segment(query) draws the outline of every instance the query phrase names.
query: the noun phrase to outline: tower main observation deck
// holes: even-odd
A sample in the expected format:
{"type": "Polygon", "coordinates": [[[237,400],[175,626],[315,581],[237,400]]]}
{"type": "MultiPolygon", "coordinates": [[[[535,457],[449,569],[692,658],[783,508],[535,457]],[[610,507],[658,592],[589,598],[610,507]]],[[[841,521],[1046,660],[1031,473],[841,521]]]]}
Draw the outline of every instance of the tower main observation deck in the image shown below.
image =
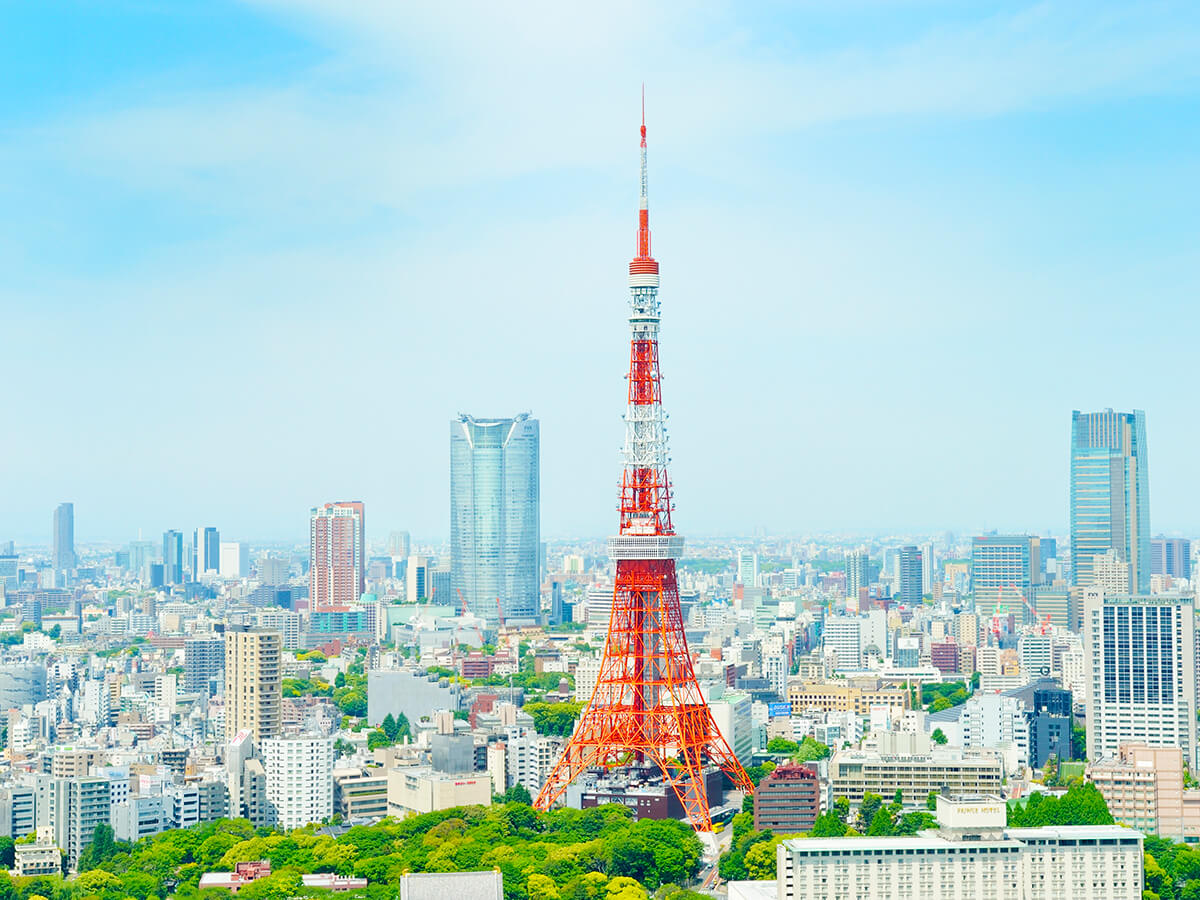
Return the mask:
{"type": "Polygon", "coordinates": [[[716,725],[698,685],[684,632],[675,564],[682,552],[683,539],[674,532],[659,360],[659,264],[651,255],[648,214],[646,129],[643,112],[641,131],[641,189],[636,257],[629,263],[630,313],[630,347],[623,472],[621,477],[619,534],[609,539],[609,554],[616,562],[616,578],[607,638],[594,692],[576,729],[533,804],[537,809],[549,809],[578,775],[591,768],[633,765],[656,766],[678,797],[692,825],[699,831],[713,830],[703,772],[709,765],[721,766],[737,788],[752,793],[752,783],[716,725]]]}

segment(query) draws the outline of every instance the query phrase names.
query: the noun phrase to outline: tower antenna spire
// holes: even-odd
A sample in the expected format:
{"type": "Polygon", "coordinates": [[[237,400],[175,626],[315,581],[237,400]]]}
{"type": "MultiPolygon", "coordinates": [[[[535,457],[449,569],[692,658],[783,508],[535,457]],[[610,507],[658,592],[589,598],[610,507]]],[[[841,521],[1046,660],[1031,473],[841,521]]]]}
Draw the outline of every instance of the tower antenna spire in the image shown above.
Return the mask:
{"type": "Polygon", "coordinates": [[[650,251],[650,232],[648,218],[648,188],[646,127],[645,120],[645,87],[643,82],[642,91],[642,123],[640,129],[640,193],[639,224],[637,248],[637,258],[641,260],[647,260],[651,258],[650,251]]]}

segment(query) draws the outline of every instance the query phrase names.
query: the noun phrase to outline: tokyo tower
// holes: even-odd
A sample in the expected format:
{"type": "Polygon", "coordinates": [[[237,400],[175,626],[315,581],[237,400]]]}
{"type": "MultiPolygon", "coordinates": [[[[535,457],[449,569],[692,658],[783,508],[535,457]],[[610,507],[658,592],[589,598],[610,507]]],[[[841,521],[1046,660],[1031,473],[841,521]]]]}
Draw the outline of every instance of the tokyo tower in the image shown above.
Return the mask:
{"type": "Polygon", "coordinates": [[[644,107],[641,130],[641,191],[636,255],[629,265],[631,337],[623,472],[621,481],[619,534],[609,539],[609,554],[616,562],[616,577],[608,634],[595,690],[574,733],[534,802],[537,809],[549,809],[578,775],[590,768],[638,764],[658,768],[678,797],[690,822],[699,831],[713,831],[703,773],[708,765],[720,766],[739,789],[752,793],[754,787],[716,725],[697,682],[683,627],[675,565],[684,541],[673,529],[665,421],[662,405],[658,345],[660,310],[658,298],[659,265],[651,255],[647,194],[647,146],[644,107]]]}

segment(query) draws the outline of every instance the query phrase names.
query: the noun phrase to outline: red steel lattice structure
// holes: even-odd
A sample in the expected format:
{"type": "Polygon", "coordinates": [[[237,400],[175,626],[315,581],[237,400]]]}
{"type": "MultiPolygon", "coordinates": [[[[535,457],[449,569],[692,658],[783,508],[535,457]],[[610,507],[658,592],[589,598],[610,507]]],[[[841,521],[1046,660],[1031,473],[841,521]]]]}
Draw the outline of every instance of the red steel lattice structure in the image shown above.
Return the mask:
{"type": "Polygon", "coordinates": [[[672,526],[665,418],[662,408],[658,345],[659,311],[659,266],[651,255],[647,197],[646,132],[644,109],[641,130],[641,197],[636,256],[629,265],[631,339],[623,473],[620,484],[620,533],[609,540],[609,550],[617,565],[608,635],[594,693],[574,733],[534,802],[537,809],[549,809],[564,793],[568,784],[586,769],[639,763],[658,767],[679,798],[688,817],[697,831],[713,830],[703,774],[706,765],[719,765],[741,791],[753,792],[752,783],[716,725],[698,685],[683,628],[675,564],[684,544],[672,526]]]}

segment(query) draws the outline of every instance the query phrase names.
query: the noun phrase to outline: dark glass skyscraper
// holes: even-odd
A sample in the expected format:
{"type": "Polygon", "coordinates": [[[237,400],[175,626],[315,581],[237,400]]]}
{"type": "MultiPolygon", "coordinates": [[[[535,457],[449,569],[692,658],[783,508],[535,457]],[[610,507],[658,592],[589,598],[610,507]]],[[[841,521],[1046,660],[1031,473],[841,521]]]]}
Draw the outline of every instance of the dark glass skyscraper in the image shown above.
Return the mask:
{"type": "Polygon", "coordinates": [[[924,579],[924,569],[922,552],[918,547],[910,545],[901,548],[899,558],[899,601],[908,605],[921,604],[925,590],[924,579]]]}
{"type": "Polygon", "coordinates": [[[1148,593],[1151,572],[1148,473],[1145,413],[1139,409],[1127,414],[1110,410],[1093,413],[1072,412],[1070,496],[1070,534],[1072,582],[1085,587],[1094,583],[1094,559],[1112,549],[1129,568],[1129,592],[1148,593]]]}
{"type": "Polygon", "coordinates": [[[74,545],[74,526],[73,503],[61,503],[54,511],[54,537],[53,544],[52,565],[55,572],[71,571],[76,565],[76,557],[74,545]]]}
{"type": "Polygon", "coordinates": [[[460,590],[469,610],[495,622],[502,607],[505,620],[530,620],[538,617],[540,528],[539,423],[527,414],[505,419],[477,419],[466,414],[451,422],[450,446],[451,480],[451,603],[458,604],[460,590]]]}
{"type": "Polygon", "coordinates": [[[163,536],[163,577],[165,585],[183,584],[183,534],[177,530],[167,530],[163,536]]]}

